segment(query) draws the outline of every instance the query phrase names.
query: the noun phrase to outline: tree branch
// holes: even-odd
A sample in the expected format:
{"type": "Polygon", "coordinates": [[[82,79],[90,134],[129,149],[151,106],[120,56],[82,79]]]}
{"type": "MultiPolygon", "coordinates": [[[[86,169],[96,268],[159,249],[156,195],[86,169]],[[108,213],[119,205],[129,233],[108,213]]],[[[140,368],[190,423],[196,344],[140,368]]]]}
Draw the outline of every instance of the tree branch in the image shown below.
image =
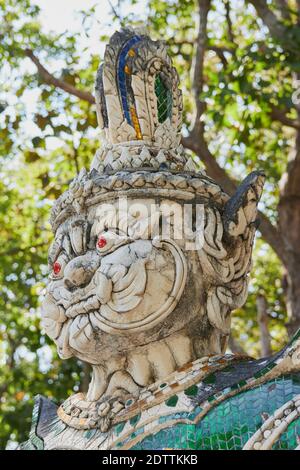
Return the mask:
{"type": "Polygon", "coordinates": [[[281,41],[285,37],[286,33],[286,29],[284,25],[279,21],[274,12],[270,9],[266,0],[248,0],[248,3],[252,4],[256,10],[258,15],[268,28],[272,36],[277,39],[281,41]]]}
{"type": "Polygon", "coordinates": [[[288,21],[292,19],[291,18],[288,4],[286,0],[275,0],[275,5],[276,3],[277,10],[279,10],[281,18],[288,21]]]}
{"type": "Polygon", "coordinates": [[[278,42],[285,51],[286,53],[290,53],[295,59],[299,57],[300,43],[298,31],[298,26],[296,25],[285,26],[285,24],[277,18],[276,14],[272,11],[268,5],[267,0],[247,0],[247,2],[252,4],[255,8],[258,15],[263,22],[268,28],[270,33],[274,40],[278,42]]]}
{"type": "Polygon", "coordinates": [[[209,46],[208,49],[215,52],[219,58],[223,65],[224,69],[227,67],[228,63],[227,59],[224,53],[226,48],[223,48],[215,46],[209,46]]]}
{"type": "MultiPolygon", "coordinates": [[[[187,137],[182,137],[182,145],[186,148],[194,152],[199,157],[206,167],[208,175],[217,181],[223,189],[225,191],[231,196],[236,190],[238,185],[237,182],[233,181],[224,169],[220,167],[220,166],[210,151],[201,133],[197,135],[193,132],[187,137]]],[[[273,249],[281,261],[285,264],[286,259],[285,256],[285,252],[282,239],[279,231],[276,226],[273,225],[265,214],[259,211],[259,218],[260,222],[259,229],[264,239],[273,249]]]]}
{"type": "Polygon", "coordinates": [[[204,164],[207,170],[209,176],[217,181],[228,194],[232,194],[236,191],[237,186],[231,179],[224,169],[220,167],[213,155],[211,153],[201,133],[197,134],[192,131],[188,137],[182,137],[182,145],[186,148],[194,152],[201,160],[204,164]]]}
{"type": "Polygon", "coordinates": [[[225,13],[228,30],[228,37],[231,43],[234,44],[235,42],[234,36],[233,34],[231,17],[230,12],[230,0],[224,0],[225,8],[225,13]]]}
{"type": "Polygon", "coordinates": [[[206,107],[205,102],[201,101],[200,96],[203,90],[203,78],[204,60],[205,52],[207,44],[207,18],[210,6],[210,0],[198,0],[199,22],[198,33],[196,43],[196,51],[195,55],[193,71],[192,88],[196,109],[196,113],[194,123],[194,128],[199,130],[200,119],[206,107]]]}
{"type": "MultiPolygon", "coordinates": [[[[231,179],[227,173],[218,163],[211,153],[205,140],[204,131],[204,125],[200,118],[205,110],[205,103],[201,101],[200,97],[203,87],[203,76],[204,56],[207,45],[207,18],[210,6],[210,0],[198,0],[199,14],[199,23],[198,34],[196,43],[195,62],[193,73],[192,89],[196,107],[196,118],[192,129],[188,136],[182,138],[182,142],[183,146],[197,154],[203,162],[207,170],[209,176],[216,180],[230,196],[237,190],[237,183],[231,179]]],[[[283,242],[279,231],[269,220],[263,213],[259,213],[260,221],[260,230],[264,239],[270,244],[283,263],[285,261],[284,256],[283,242]]]]}
{"type": "Polygon", "coordinates": [[[283,264],[283,265],[287,266],[287,258],[283,240],[280,231],[277,227],[273,225],[269,219],[262,211],[258,211],[259,221],[259,226],[258,228],[262,235],[265,241],[269,244],[283,264]]]}
{"type": "Polygon", "coordinates": [[[269,319],[268,314],[268,305],[267,300],[264,294],[259,293],[256,298],[257,318],[258,323],[260,331],[261,353],[261,357],[266,357],[270,356],[272,352],[271,345],[271,338],[268,326],[269,319]]]}
{"type": "Polygon", "coordinates": [[[121,23],[122,19],[122,18],[120,14],[119,14],[114,6],[110,0],[108,0],[108,2],[111,8],[112,12],[115,16],[121,23]]]}
{"type": "Polygon", "coordinates": [[[39,74],[45,83],[49,84],[61,89],[66,92],[77,97],[82,100],[89,102],[90,104],[94,104],[95,100],[92,94],[86,91],[80,90],[72,85],[67,83],[60,79],[55,78],[52,74],[48,72],[46,68],[42,65],[37,57],[36,57],[31,49],[25,49],[25,55],[30,58],[37,68],[39,74]]]}
{"type": "MultiPolygon", "coordinates": [[[[224,67],[225,68],[228,64],[227,57],[226,59],[225,52],[232,54],[235,52],[234,49],[227,47],[213,45],[207,44],[206,50],[212,51],[215,52],[221,61],[224,67]]],[[[182,46],[187,45],[193,47],[195,41],[189,40],[182,40],[178,41],[170,40],[166,43],[170,46],[177,46],[180,52],[180,50],[182,46]]]]}
{"type": "Polygon", "coordinates": [[[273,105],[271,105],[271,112],[270,114],[273,120],[276,120],[289,127],[291,127],[300,130],[300,121],[295,119],[295,120],[290,118],[286,116],[286,112],[289,112],[280,109],[273,105]]]}
{"type": "MultiPolygon", "coordinates": [[[[224,54],[226,52],[233,54],[235,51],[233,48],[225,46],[217,45],[213,45],[208,42],[206,46],[206,50],[211,50],[219,54],[220,53],[224,54]]],[[[170,46],[176,46],[180,48],[182,46],[187,45],[193,47],[194,47],[195,43],[195,40],[190,40],[186,39],[182,40],[177,40],[171,39],[166,41],[167,45],[170,46]]]]}

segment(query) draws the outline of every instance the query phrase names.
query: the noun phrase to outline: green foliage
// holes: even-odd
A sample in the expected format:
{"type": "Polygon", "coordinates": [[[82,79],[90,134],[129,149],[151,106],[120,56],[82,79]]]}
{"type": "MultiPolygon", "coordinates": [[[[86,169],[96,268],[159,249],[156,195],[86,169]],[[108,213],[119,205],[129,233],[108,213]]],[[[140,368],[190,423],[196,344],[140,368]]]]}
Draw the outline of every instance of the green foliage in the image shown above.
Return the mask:
{"type": "MultiPolygon", "coordinates": [[[[0,232],[1,236],[0,291],[0,389],[1,399],[0,431],[1,447],[5,448],[8,441],[25,441],[28,435],[34,394],[39,393],[60,400],[79,387],[82,365],[74,360],[60,361],[51,343],[39,329],[39,303],[47,274],[47,249],[51,240],[50,228],[47,221],[52,203],[61,193],[82,166],[88,166],[98,145],[95,109],[88,103],[44,83],[26,52],[29,48],[55,76],[80,89],[92,92],[95,75],[101,56],[88,54],[82,43],[82,35],[88,36],[93,22],[99,13],[96,7],[82,12],[82,31],[59,34],[44,32],[40,25],[39,8],[29,0],[0,0],[0,85],[0,232]]],[[[201,97],[207,104],[205,131],[209,146],[221,165],[237,180],[256,167],[266,171],[268,182],[261,208],[275,221],[278,198],[278,182],[284,170],[293,137],[291,130],[272,119],[270,112],[273,105],[280,109],[288,109],[290,118],[295,117],[291,101],[292,85],[292,72],[300,70],[296,47],[300,31],[291,23],[286,24],[292,34],[285,39],[294,44],[289,55],[284,53],[281,47],[271,39],[252,9],[241,0],[232,3],[233,38],[229,35],[223,1],[214,0],[209,14],[208,31],[208,51],[206,55],[204,72],[205,86],[201,97]]],[[[255,301],[258,292],[263,292],[268,299],[273,350],[280,348],[287,339],[284,326],[286,311],[281,284],[282,268],[274,253],[262,241],[258,240],[248,302],[244,308],[236,312],[233,323],[233,334],[247,352],[257,357],[260,353],[255,301]]],[[[152,36],[167,38],[181,81],[184,97],[184,130],[190,126],[194,109],[191,91],[191,67],[196,36],[196,2],[192,0],[148,0],[140,9],[147,14],[148,26],[152,36]]],[[[139,25],[145,18],[124,8],[121,13],[115,10],[111,15],[111,32],[121,25],[139,25]]],[[[99,45],[108,39],[99,28],[99,45]]]]}
{"type": "Polygon", "coordinates": [[[287,320],[285,301],[282,283],[283,275],[282,268],[276,256],[270,247],[260,239],[257,239],[254,251],[254,263],[249,288],[249,293],[247,301],[243,308],[235,311],[232,320],[232,335],[237,340],[239,345],[252,357],[260,357],[261,353],[260,336],[259,328],[257,320],[256,301],[258,294],[264,295],[268,303],[268,308],[267,312],[269,320],[269,327],[271,338],[271,346],[273,351],[278,351],[287,343],[288,339],[285,329],[285,324],[287,320]]]}

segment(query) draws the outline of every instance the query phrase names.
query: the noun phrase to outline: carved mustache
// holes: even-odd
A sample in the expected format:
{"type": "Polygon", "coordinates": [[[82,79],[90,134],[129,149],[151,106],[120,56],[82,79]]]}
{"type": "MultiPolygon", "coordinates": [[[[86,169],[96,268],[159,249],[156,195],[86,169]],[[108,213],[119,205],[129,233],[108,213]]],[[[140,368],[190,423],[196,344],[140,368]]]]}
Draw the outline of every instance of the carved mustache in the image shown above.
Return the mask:
{"type": "Polygon", "coordinates": [[[92,278],[88,285],[82,288],[77,288],[76,291],[71,291],[62,283],[66,281],[61,282],[62,285],[56,287],[52,290],[50,289],[49,295],[53,297],[53,300],[57,302],[57,305],[64,308],[66,317],[72,318],[79,313],[87,313],[91,310],[98,309],[101,304],[106,304],[111,297],[112,285],[112,280],[107,278],[103,272],[101,272],[101,265],[92,278]]]}
{"type": "Polygon", "coordinates": [[[144,270],[139,269],[145,264],[152,249],[152,242],[147,242],[144,251],[139,248],[140,242],[136,242],[124,253],[122,258],[119,253],[114,252],[104,257],[95,256],[95,252],[90,252],[83,256],[78,257],[71,261],[65,269],[64,278],[49,285],[49,289],[48,294],[59,307],[64,309],[66,318],[73,318],[80,314],[88,313],[94,310],[98,310],[102,305],[109,304],[114,308],[121,313],[129,310],[135,306],[140,300],[137,296],[142,293],[146,282],[146,275],[143,275],[144,270]],[[88,279],[90,279],[89,283],[83,287],[78,287],[70,290],[70,286],[74,286],[79,285],[88,279]],[[130,306],[127,299],[128,294],[132,294],[130,306]],[[118,306],[114,305],[117,300],[118,306]]]}

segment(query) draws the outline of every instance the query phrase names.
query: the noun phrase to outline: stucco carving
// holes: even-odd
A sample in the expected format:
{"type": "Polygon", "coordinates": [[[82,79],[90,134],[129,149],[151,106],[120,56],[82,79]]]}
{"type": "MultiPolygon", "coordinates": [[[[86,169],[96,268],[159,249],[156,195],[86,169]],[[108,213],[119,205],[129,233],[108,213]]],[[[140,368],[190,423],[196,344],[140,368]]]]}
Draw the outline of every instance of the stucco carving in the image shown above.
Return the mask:
{"type": "Polygon", "coordinates": [[[70,397],[59,409],[59,417],[70,426],[79,429],[99,428],[105,433],[129,400],[138,403],[147,388],[188,364],[210,354],[217,355],[225,353],[230,327],[230,313],[246,301],[253,241],[257,225],[257,208],[264,182],[264,175],[259,172],[251,172],[231,198],[203,172],[197,172],[192,159],[186,156],[180,142],[182,104],[177,75],[167,54],[165,45],[128,29],[113,35],[98,73],[95,92],[99,124],[103,132],[104,144],[96,154],[90,172],[83,170],[54,205],[51,218],[55,239],[49,251],[50,276],[42,311],[42,325],[46,332],[56,343],[60,356],[65,359],[74,356],[93,365],[93,374],[87,395],[70,397]]]}

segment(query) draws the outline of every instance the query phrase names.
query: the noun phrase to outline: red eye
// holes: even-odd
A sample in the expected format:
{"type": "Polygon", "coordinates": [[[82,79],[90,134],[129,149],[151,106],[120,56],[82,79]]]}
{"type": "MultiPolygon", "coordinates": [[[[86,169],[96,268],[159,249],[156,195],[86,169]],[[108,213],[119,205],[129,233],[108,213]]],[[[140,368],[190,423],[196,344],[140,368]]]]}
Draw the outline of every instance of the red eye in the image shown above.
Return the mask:
{"type": "Polygon", "coordinates": [[[98,239],[97,243],[97,247],[101,249],[102,248],[107,244],[107,241],[105,237],[104,236],[100,236],[98,239]]]}
{"type": "Polygon", "coordinates": [[[60,263],[56,261],[53,265],[53,271],[55,275],[59,274],[61,270],[61,265],[60,263]]]}

